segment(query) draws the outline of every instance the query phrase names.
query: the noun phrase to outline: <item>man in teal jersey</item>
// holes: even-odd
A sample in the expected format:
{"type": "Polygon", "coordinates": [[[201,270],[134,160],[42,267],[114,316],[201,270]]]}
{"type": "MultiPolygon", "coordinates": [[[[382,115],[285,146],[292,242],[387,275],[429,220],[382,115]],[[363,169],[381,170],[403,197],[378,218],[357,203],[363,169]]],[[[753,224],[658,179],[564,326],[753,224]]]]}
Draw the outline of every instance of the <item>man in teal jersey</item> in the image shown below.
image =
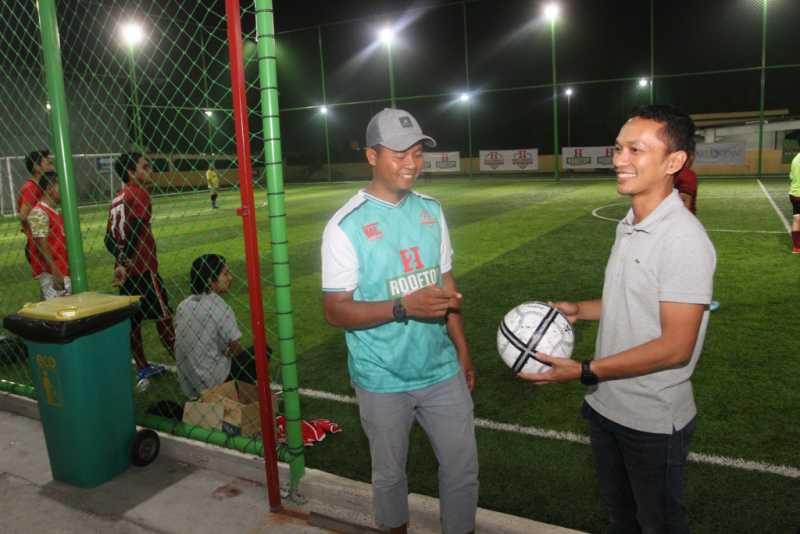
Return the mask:
{"type": "Polygon", "coordinates": [[[793,158],[790,169],[790,186],[789,195],[793,210],[793,219],[791,228],[792,242],[793,245],[792,250],[792,254],[800,254],[800,152],[793,158]]]}
{"type": "Polygon", "coordinates": [[[434,147],[436,141],[423,134],[414,116],[400,109],[385,109],[373,117],[366,130],[366,158],[372,169],[372,179],[367,188],[358,192],[329,220],[322,239],[322,282],[326,320],[332,325],[345,328],[348,351],[348,370],[357,395],[362,425],[370,444],[374,508],[377,524],[393,533],[406,533],[408,521],[406,462],[410,429],[417,419],[429,437],[439,463],[440,514],[443,532],[463,534],[474,531],[478,491],[478,467],[471,392],[475,385],[475,374],[463,330],[460,295],[452,274],[452,252],[447,224],[437,200],[411,190],[423,167],[423,145],[434,147]]]}

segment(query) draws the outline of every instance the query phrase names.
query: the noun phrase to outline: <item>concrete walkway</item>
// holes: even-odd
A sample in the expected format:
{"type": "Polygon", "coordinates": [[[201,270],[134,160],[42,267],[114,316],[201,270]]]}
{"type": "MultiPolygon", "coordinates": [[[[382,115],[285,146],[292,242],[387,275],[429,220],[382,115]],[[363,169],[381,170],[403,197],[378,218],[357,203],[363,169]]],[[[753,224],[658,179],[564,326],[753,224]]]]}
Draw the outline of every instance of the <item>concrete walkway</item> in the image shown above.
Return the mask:
{"type": "MultiPolygon", "coordinates": [[[[154,463],[145,468],[132,467],[111,481],[94,489],[81,489],[52,480],[44,439],[35,403],[29,399],[0,392],[0,531],[7,533],[49,532],[54,533],[189,533],[193,534],[250,533],[306,533],[341,532],[350,533],[375,532],[371,517],[371,493],[369,485],[311,469],[301,482],[300,491],[307,500],[304,504],[284,503],[285,513],[269,513],[266,501],[263,461],[259,458],[160,433],[161,453],[154,463]]],[[[495,534],[567,534],[573,531],[482,509],[478,512],[477,531],[495,534]]],[[[409,496],[412,519],[410,533],[438,533],[438,499],[413,494],[409,496]]],[[[288,467],[280,465],[281,480],[288,480],[288,467]]]]}

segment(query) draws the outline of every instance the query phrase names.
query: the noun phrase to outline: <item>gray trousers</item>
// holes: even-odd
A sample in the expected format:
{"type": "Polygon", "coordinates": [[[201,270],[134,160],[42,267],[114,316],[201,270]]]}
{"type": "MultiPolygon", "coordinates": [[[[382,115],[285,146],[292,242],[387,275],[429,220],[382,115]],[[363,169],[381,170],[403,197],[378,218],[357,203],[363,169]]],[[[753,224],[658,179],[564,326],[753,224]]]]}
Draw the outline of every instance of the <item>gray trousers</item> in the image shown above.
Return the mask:
{"type": "Polygon", "coordinates": [[[369,440],[372,466],[373,503],[376,521],[384,528],[395,528],[407,523],[409,519],[406,466],[410,431],[415,419],[419,422],[429,439],[439,464],[438,478],[442,531],[447,534],[464,534],[474,530],[478,495],[478,465],[473,414],[473,403],[462,371],[449,380],[419,390],[397,393],[374,393],[355,387],[359,405],[361,424],[369,440]]]}

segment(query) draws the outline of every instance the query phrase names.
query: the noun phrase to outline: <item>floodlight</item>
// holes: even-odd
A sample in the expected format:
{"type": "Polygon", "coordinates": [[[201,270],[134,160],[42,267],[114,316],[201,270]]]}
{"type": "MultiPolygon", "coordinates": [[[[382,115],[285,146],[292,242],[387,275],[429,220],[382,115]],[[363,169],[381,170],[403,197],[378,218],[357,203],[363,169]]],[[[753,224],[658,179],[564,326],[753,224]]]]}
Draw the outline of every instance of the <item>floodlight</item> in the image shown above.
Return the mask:
{"type": "Polygon", "coordinates": [[[144,31],[141,25],[135,22],[128,22],[123,24],[121,28],[122,37],[126,44],[133,46],[141,43],[144,39],[144,31]]]}
{"type": "Polygon", "coordinates": [[[638,82],[638,86],[642,88],[646,87],[649,83],[649,80],[646,78],[640,78],[638,82]]]}
{"type": "Polygon", "coordinates": [[[213,115],[213,114],[212,110],[204,110],[204,114],[208,117],[212,117],[213,115]]]}
{"type": "Polygon", "coordinates": [[[46,108],[48,111],[51,110],[51,105],[48,101],[46,104],[46,108]]]}
{"type": "Polygon", "coordinates": [[[320,111],[321,115],[322,113],[323,115],[328,113],[328,108],[325,106],[321,106],[319,111],[320,111]]]}
{"type": "Polygon", "coordinates": [[[468,102],[470,99],[471,98],[469,94],[467,93],[461,93],[459,97],[459,101],[464,102],[468,102]]]}
{"type": "Polygon", "coordinates": [[[565,94],[567,97],[571,97],[573,93],[573,92],[572,88],[568,88],[565,90],[565,94]]]}
{"type": "Polygon", "coordinates": [[[379,38],[385,45],[390,45],[394,38],[395,31],[389,26],[382,28],[379,32],[379,38]]]}
{"type": "Polygon", "coordinates": [[[559,4],[551,3],[546,5],[544,10],[545,16],[548,20],[553,21],[558,17],[560,10],[559,4]]]}

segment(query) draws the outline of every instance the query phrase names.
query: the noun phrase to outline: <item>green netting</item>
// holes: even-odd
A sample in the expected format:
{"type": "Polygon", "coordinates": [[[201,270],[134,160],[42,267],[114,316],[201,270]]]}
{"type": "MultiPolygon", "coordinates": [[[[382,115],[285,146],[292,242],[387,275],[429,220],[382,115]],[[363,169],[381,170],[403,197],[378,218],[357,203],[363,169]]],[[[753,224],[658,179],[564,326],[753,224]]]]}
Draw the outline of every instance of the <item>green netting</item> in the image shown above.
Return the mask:
{"type": "MultiPolygon", "coordinates": [[[[164,293],[174,314],[174,321],[143,320],[142,353],[152,369],[163,365],[167,371],[153,376],[133,375],[139,420],[147,414],[180,420],[173,408],[192,410],[177,431],[200,439],[262,453],[257,393],[246,385],[256,382],[250,312],[241,219],[236,210],[241,205],[231,105],[231,84],[225,16],[221,8],[200,2],[58,1],[57,18],[75,186],[89,289],[110,293],[138,281],[129,293],[145,293],[144,280],[149,280],[147,233],[152,231],[164,293]],[[145,198],[134,194],[113,216],[114,198],[138,181],[149,193],[153,211],[147,225],[145,198]],[[200,260],[196,270],[207,279],[193,298],[190,273],[194,261],[207,253],[225,256],[224,269],[200,260]],[[221,397],[239,395],[241,410],[222,410],[221,397]],[[116,166],[128,161],[137,169],[124,185],[116,166]],[[213,390],[231,377],[244,383],[231,390],[213,390]],[[115,242],[109,247],[107,237],[108,220],[113,221],[115,242]],[[141,161],[123,156],[141,152],[141,161]],[[202,300],[200,308],[189,310],[193,301],[202,300]],[[184,404],[197,396],[203,404],[184,404]],[[193,432],[195,426],[217,432],[193,432]],[[174,325],[180,339],[173,345],[174,325]],[[226,281],[207,286],[210,279],[226,281]],[[146,163],[150,171],[140,173],[146,163]]],[[[0,113],[4,118],[0,131],[0,244],[0,276],[5,281],[0,302],[0,317],[12,314],[27,302],[41,300],[40,283],[26,255],[27,238],[18,219],[17,198],[32,174],[25,166],[25,155],[37,149],[54,149],[54,135],[36,2],[21,1],[0,4],[4,41],[0,58],[0,113]]],[[[249,31],[245,44],[247,83],[250,94],[252,140],[263,150],[258,112],[258,82],[254,43],[255,12],[249,3],[240,15],[249,31]]],[[[5,329],[0,329],[0,378],[19,385],[32,383],[23,345],[5,329]]],[[[254,168],[257,221],[262,231],[268,226],[262,162],[254,168]]],[[[280,407],[280,362],[277,355],[270,361],[272,381],[280,407]]],[[[266,288],[270,283],[270,265],[264,261],[262,279],[266,288]]],[[[135,358],[134,371],[146,370],[145,359],[135,358]]],[[[275,325],[273,307],[268,304],[268,325],[275,325]]],[[[267,340],[275,340],[276,330],[267,325],[267,340]]]]}

